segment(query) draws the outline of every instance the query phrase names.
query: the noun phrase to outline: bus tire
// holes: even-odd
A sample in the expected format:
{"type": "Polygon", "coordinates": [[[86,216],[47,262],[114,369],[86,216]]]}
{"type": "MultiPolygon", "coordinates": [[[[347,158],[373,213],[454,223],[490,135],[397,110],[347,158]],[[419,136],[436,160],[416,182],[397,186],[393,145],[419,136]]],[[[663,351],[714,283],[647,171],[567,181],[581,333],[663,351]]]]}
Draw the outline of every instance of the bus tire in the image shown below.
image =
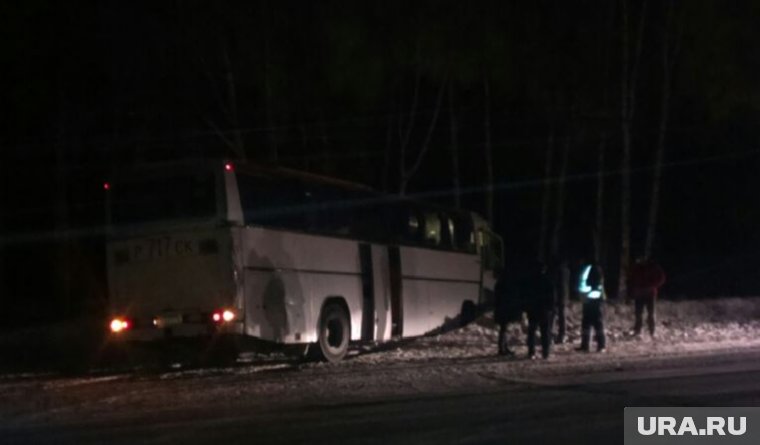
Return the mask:
{"type": "Polygon", "coordinates": [[[328,303],[323,309],[320,316],[319,325],[319,333],[316,348],[320,358],[328,362],[337,362],[343,359],[348,351],[350,336],[350,323],[348,313],[342,305],[335,303],[328,303]]]}
{"type": "Polygon", "coordinates": [[[476,318],[476,308],[475,304],[471,301],[465,301],[462,306],[460,317],[460,323],[462,327],[463,327],[473,322],[476,318]]]}

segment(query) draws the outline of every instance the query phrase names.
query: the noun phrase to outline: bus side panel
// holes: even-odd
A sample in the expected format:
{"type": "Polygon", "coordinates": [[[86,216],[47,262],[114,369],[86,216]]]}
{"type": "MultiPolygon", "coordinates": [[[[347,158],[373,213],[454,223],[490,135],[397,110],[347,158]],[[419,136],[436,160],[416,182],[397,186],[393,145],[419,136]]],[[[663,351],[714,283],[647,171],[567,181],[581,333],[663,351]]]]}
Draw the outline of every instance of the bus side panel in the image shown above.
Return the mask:
{"type": "Polygon", "coordinates": [[[246,334],[267,340],[284,343],[300,343],[309,334],[307,330],[310,322],[307,318],[309,314],[306,308],[310,298],[308,294],[309,284],[309,277],[286,271],[263,271],[247,270],[245,279],[247,300],[246,305],[246,334]]]}
{"type": "Polygon", "coordinates": [[[462,308],[465,301],[471,301],[477,305],[479,288],[478,284],[464,283],[440,282],[432,281],[428,283],[428,290],[430,297],[430,307],[432,311],[432,317],[436,328],[443,326],[451,327],[452,323],[460,321],[457,317],[461,315],[462,308]]]}
{"type": "Polygon", "coordinates": [[[351,340],[361,339],[362,293],[358,245],[355,241],[296,233],[272,229],[249,227],[244,229],[244,263],[246,271],[246,333],[263,339],[289,343],[315,342],[317,338],[317,326],[320,312],[325,299],[332,297],[342,297],[348,306],[351,319],[351,340]],[[280,326],[272,323],[285,324],[280,326]]]}
{"type": "Polygon", "coordinates": [[[402,278],[403,294],[402,301],[403,313],[403,336],[407,337],[423,335],[433,329],[433,324],[431,318],[431,311],[428,303],[427,282],[420,279],[414,279],[402,278]]]}
{"type": "Polygon", "coordinates": [[[415,315],[405,313],[404,336],[418,335],[434,330],[452,322],[461,314],[462,306],[465,301],[479,302],[480,266],[477,255],[418,248],[401,248],[402,273],[404,280],[404,310],[411,309],[415,315]]]}

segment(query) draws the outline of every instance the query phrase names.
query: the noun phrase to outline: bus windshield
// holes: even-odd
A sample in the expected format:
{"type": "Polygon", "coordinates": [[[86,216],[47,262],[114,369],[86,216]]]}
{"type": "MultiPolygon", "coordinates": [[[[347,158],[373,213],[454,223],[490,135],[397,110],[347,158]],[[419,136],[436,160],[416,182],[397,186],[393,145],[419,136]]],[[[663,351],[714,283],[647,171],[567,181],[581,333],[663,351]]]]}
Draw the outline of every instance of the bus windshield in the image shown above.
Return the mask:
{"type": "Polygon", "coordinates": [[[217,213],[215,179],[211,172],[163,177],[134,178],[113,184],[111,191],[111,213],[112,223],[116,225],[147,223],[184,219],[207,218],[212,217],[217,213]]]}

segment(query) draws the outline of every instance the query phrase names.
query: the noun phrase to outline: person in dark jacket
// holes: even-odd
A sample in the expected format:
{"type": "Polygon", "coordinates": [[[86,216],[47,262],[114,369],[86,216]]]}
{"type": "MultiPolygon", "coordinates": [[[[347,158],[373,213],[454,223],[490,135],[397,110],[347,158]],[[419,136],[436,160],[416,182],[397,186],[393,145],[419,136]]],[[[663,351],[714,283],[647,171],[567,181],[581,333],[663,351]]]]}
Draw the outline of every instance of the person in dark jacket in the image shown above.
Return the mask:
{"type": "Polygon", "coordinates": [[[536,359],[536,331],[539,330],[541,335],[542,355],[544,359],[549,357],[552,340],[551,335],[551,329],[554,311],[556,305],[554,288],[552,278],[544,264],[536,263],[530,269],[524,280],[521,292],[524,297],[525,307],[528,317],[528,332],[527,336],[528,358],[536,359]]]}
{"type": "Polygon", "coordinates": [[[594,263],[589,263],[582,266],[578,287],[579,292],[583,303],[582,314],[582,321],[581,344],[578,350],[586,352],[589,351],[591,329],[594,328],[598,352],[606,352],[606,340],[603,322],[605,293],[603,271],[599,265],[594,263]]]}
{"type": "Polygon", "coordinates": [[[635,303],[635,325],[632,333],[637,336],[640,335],[643,323],[643,313],[645,307],[647,311],[647,322],[649,333],[653,338],[655,334],[655,306],[659,289],[665,282],[665,273],[659,265],[650,259],[643,257],[639,257],[631,268],[629,273],[628,284],[629,294],[635,303]]]}
{"type": "Polygon", "coordinates": [[[555,344],[561,344],[565,342],[566,332],[566,321],[565,310],[570,298],[570,269],[566,260],[554,258],[550,274],[552,280],[555,306],[555,314],[557,322],[557,331],[555,339],[555,344]]]}
{"type": "Polygon", "coordinates": [[[514,354],[508,347],[507,331],[509,323],[518,322],[522,314],[521,306],[515,283],[508,280],[505,272],[502,268],[501,270],[496,271],[497,279],[494,291],[495,302],[494,318],[496,323],[499,327],[498,344],[498,353],[501,355],[513,356],[514,354]]]}

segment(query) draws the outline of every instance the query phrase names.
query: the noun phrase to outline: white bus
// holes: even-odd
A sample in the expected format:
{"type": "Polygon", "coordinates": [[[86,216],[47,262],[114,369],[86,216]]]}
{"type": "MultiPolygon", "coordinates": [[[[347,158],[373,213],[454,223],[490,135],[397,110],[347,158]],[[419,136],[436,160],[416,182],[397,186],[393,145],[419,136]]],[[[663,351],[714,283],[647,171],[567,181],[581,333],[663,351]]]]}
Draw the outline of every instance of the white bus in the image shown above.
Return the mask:
{"type": "Polygon", "coordinates": [[[494,285],[493,270],[501,265],[502,243],[483,219],[471,212],[446,209],[396,197],[383,196],[357,184],[281,168],[208,161],[151,165],[115,177],[105,185],[111,223],[107,251],[111,335],[121,339],[147,341],[178,337],[206,337],[230,334],[285,345],[303,345],[330,362],[343,359],[351,343],[373,343],[426,334],[472,318],[477,307],[485,302],[494,285]]]}

